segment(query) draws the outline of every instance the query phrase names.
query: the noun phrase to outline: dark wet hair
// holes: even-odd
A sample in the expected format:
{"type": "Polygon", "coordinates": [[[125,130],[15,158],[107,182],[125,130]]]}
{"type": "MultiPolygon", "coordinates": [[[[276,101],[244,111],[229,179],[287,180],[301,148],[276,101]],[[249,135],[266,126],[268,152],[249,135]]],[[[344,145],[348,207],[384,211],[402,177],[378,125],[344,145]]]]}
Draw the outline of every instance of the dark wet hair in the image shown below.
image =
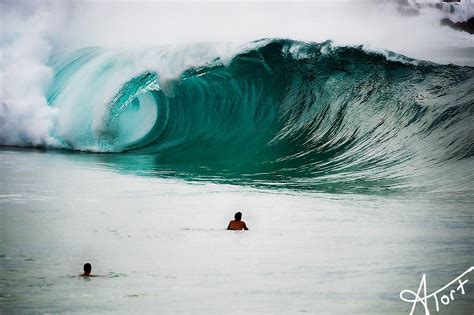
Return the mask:
{"type": "Polygon", "coordinates": [[[235,213],[234,217],[237,221],[241,221],[242,215],[242,213],[240,212],[236,212],[238,213],[235,213]]]}
{"type": "Polygon", "coordinates": [[[84,264],[83,268],[85,273],[90,273],[92,269],[92,267],[90,263],[85,263],[87,264],[84,264]]]}

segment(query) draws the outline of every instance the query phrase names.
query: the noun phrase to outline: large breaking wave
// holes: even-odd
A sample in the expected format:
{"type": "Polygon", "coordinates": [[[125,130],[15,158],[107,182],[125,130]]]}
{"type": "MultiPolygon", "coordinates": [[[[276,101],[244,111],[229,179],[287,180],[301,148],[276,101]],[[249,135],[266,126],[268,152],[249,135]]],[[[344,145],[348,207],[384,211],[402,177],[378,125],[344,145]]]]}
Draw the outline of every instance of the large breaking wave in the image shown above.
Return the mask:
{"type": "Polygon", "coordinates": [[[406,183],[397,179],[424,176],[423,186],[436,186],[441,171],[468,181],[472,180],[472,157],[474,153],[474,68],[449,65],[445,66],[409,59],[394,53],[372,53],[358,47],[334,47],[331,42],[319,44],[282,40],[262,40],[248,45],[227,58],[220,58],[208,52],[211,45],[197,45],[178,50],[163,47],[144,50],[113,50],[97,47],[54,55],[50,61],[55,75],[48,93],[48,104],[60,112],[54,135],[60,148],[76,150],[147,156],[153,160],[153,165],[176,165],[199,168],[211,177],[220,172],[237,174],[253,181],[302,187],[332,184],[341,189],[367,187],[367,183],[376,183],[377,189],[403,187],[406,183]]]}

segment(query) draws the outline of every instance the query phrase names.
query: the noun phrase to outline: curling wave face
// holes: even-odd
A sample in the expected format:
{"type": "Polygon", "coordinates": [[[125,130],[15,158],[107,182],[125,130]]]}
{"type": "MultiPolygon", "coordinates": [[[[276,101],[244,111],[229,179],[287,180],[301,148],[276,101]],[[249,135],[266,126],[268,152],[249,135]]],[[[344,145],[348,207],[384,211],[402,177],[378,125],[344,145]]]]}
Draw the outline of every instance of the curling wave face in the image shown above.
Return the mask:
{"type": "MultiPolygon", "coordinates": [[[[56,137],[63,147],[75,150],[119,153],[121,161],[126,156],[141,156],[153,161],[153,167],[133,163],[122,168],[140,170],[173,165],[185,166],[206,177],[232,177],[247,178],[254,183],[316,189],[322,186],[335,190],[380,190],[435,186],[442,171],[467,182],[474,179],[472,174],[474,98],[474,69],[469,67],[445,66],[412,60],[393,53],[369,53],[358,47],[333,47],[330,42],[319,44],[280,40],[263,40],[252,44],[227,60],[202,55],[197,64],[183,63],[183,55],[157,48],[153,57],[169,65],[174,60],[181,60],[173,74],[144,66],[142,51],[115,51],[93,48],[55,55],[50,62],[56,75],[48,94],[48,103],[60,111],[56,137]],[[422,185],[406,178],[424,177],[422,185]]],[[[103,158],[110,161],[117,158],[116,153],[103,158]]],[[[193,54],[201,54],[198,46],[193,54]]]]}

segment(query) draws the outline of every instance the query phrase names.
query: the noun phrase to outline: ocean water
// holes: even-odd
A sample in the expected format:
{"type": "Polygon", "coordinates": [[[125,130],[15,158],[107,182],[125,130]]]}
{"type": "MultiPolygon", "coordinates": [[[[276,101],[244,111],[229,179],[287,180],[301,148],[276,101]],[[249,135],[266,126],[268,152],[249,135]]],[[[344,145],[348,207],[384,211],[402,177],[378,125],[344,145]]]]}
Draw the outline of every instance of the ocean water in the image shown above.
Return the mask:
{"type": "MultiPolygon", "coordinates": [[[[425,273],[429,293],[435,292],[473,266],[474,180],[474,68],[415,60],[389,51],[371,52],[361,47],[336,47],[332,42],[316,43],[266,38],[234,49],[231,54],[218,54],[220,44],[199,44],[182,47],[165,46],[134,49],[95,47],[69,51],[53,51],[46,65],[53,71],[44,98],[47,111],[21,114],[6,100],[0,107],[0,238],[0,313],[69,313],[316,314],[409,314],[413,305],[399,298],[405,288],[416,292],[425,273]],[[236,211],[241,211],[250,230],[244,233],[224,230],[236,211]],[[97,277],[85,279],[78,276],[85,262],[90,262],[97,277]],[[37,132],[47,124],[47,137],[37,132]]],[[[472,279],[447,305],[441,304],[439,314],[473,314],[474,290],[472,279]]],[[[415,312],[425,314],[420,303],[415,312]]],[[[428,308],[436,313],[433,299],[428,308]]]]}
{"type": "MultiPolygon", "coordinates": [[[[99,155],[12,149],[5,148],[0,151],[1,197],[0,210],[0,313],[5,314],[44,313],[94,313],[293,314],[300,313],[323,314],[408,314],[412,304],[401,301],[398,294],[404,289],[417,290],[423,272],[427,275],[429,292],[439,289],[471,266],[474,249],[472,201],[433,195],[427,196],[408,192],[393,194],[349,194],[298,191],[196,181],[187,179],[137,175],[122,170],[99,155]],[[228,222],[236,210],[242,211],[250,231],[225,231],[228,222]],[[97,277],[86,279],[78,277],[84,262],[90,262],[97,277]]],[[[474,288],[471,281],[466,287],[466,295],[441,308],[440,314],[472,314],[474,288]]]]}

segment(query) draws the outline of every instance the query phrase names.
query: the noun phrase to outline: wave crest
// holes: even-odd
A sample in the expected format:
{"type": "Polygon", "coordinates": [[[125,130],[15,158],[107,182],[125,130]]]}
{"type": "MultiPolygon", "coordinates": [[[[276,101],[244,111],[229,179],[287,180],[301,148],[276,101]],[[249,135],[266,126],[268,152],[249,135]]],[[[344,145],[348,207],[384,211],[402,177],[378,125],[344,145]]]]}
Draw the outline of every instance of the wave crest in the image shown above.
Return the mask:
{"type": "MultiPolygon", "coordinates": [[[[441,161],[470,159],[473,155],[472,133],[474,70],[468,67],[444,66],[414,60],[389,52],[381,53],[369,52],[362,47],[334,47],[330,41],[321,44],[279,40],[262,40],[250,44],[227,59],[215,57],[208,46],[198,46],[195,51],[197,63],[183,58],[187,53],[173,54],[170,49],[159,48],[143,51],[114,51],[92,48],[55,56],[50,63],[56,73],[47,101],[61,112],[56,138],[63,146],[72,149],[105,152],[125,152],[153,156],[154,162],[163,165],[176,164],[234,171],[257,180],[260,175],[290,177],[298,182],[314,186],[318,182],[357,182],[358,178],[389,186],[409,170],[429,169],[441,161]],[[152,55],[155,63],[142,61],[152,55]],[[168,72],[155,65],[166,64],[168,72]]],[[[185,50],[192,55],[192,47],[185,50]]]]}

